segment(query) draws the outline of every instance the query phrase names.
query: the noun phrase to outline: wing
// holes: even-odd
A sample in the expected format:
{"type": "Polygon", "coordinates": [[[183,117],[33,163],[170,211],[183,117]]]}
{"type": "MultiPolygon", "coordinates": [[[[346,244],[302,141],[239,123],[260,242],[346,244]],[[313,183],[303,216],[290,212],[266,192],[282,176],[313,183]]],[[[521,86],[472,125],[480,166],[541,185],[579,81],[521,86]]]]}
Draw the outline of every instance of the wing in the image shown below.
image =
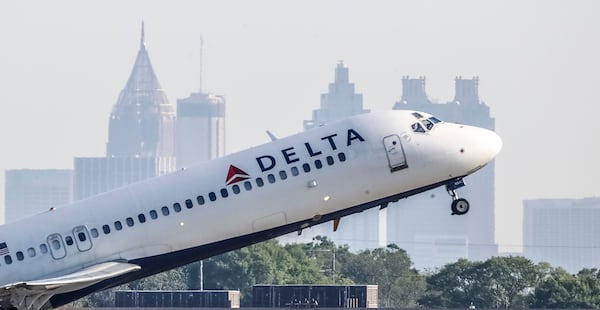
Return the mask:
{"type": "Polygon", "coordinates": [[[5,309],[15,308],[19,310],[37,310],[51,308],[48,301],[53,295],[77,290],[94,284],[104,280],[141,269],[138,265],[120,262],[105,262],[82,269],[76,272],[52,278],[21,282],[10,284],[0,287],[0,308],[5,309]]]}

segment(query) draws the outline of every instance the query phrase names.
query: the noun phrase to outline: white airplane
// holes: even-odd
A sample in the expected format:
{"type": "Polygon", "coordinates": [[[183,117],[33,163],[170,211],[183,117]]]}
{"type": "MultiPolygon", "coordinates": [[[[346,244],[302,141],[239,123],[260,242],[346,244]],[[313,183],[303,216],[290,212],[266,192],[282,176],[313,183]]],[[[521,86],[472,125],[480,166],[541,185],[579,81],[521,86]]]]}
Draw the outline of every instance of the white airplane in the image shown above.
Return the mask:
{"type": "Polygon", "coordinates": [[[495,158],[502,146],[501,138],[490,130],[444,122],[426,113],[411,111],[390,111],[359,115],[208,162],[203,162],[182,170],[105,193],[19,221],[0,226],[0,309],[34,310],[55,308],[94,292],[119,285],[202,259],[326,222],[332,221],[336,230],[342,217],[374,207],[386,207],[388,203],[444,185],[453,199],[452,214],[465,214],[469,209],[469,203],[456,195],[455,190],[464,185],[462,178],[478,170],[495,158]]]}

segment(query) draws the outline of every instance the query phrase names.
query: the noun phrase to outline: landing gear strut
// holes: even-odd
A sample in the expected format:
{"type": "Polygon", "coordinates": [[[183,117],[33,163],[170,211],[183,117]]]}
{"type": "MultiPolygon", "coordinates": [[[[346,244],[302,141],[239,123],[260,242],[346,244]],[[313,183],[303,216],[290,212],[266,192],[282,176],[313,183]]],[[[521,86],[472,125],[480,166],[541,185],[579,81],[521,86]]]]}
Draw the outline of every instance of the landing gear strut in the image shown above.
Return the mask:
{"type": "Polygon", "coordinates": [[[470,206],[469,202],[463,198],[459,198],[455,190],[465,185],[464,180],[463,182],[462,178],[455,180],[451,183],[446,184],[446,189],[448,193],[453,199],[451,206],[452,215],[462,215],[466,214],[469,210],[470,206]]]}

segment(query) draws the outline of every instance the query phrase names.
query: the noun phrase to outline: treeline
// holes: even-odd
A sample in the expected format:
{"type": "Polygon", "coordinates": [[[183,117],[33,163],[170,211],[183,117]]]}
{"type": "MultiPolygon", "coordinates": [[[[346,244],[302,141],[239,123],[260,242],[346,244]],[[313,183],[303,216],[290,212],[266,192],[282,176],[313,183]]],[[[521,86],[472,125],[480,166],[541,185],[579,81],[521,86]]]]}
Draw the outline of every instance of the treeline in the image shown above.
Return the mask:
{"type": "MultiPolygon", "coordinates": [[[[494,257],[482,262],[473,262],[462,259],[428,273],[420,273],[412,267],[412,263],[406,252],[395,245],[352,253],[347,246],[338,246],[325,237],[317,237],[313,243],[280,245],[277,241],[272,240],[204,260],[204,289],[237,289],[241,291],[241,306],[251,306],[253,284],[375,284],[379,286],[379,306],[399,308],[416,307],[439,308],[465,308],[471,305],[482,308],[600,308],[600,272],[596,269],[584,269],[574,276],[561,268],[554,268],[546,263],[535,264],[523,257],[494,257]]],[[[199,262],[187,266],[133,282],[117,288],[91,295],[77,302],[77,306],[103,307],[114,305],[114,291],[120,289],[171,290],[200,288],[200,273],[199,262]]]]}

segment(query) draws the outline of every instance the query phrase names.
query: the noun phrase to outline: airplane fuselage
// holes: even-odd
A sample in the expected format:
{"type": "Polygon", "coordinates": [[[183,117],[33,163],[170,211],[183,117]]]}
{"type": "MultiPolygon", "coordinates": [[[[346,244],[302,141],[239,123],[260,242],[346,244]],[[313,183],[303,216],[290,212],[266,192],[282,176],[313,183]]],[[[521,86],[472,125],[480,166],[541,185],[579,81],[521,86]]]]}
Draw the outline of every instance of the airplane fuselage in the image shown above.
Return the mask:
{"type": "Polygon", "coordinates": [[[55,291],[43,307],[57,307],[94,291],[120,284],[221,253],[329,221],[458,180],[482,167],[495,157],[500,148],[500,140],[493,132],[478,128],[442,122],[436,123],[422,132],[414,128],[415,122],[427,126],[422,120],[430,117],[423,112],[418,119],[411,110],[367,114],[334,123],[208,162],[203,162],[164,176],[151,179],[51,210],[26,219],[0,226],[0,241],[8,252],[0,256],[0,286],[62,276],[105,262],[125,262],[141,266],[140,271],[130,272],[85,286],[55,291]]]}

